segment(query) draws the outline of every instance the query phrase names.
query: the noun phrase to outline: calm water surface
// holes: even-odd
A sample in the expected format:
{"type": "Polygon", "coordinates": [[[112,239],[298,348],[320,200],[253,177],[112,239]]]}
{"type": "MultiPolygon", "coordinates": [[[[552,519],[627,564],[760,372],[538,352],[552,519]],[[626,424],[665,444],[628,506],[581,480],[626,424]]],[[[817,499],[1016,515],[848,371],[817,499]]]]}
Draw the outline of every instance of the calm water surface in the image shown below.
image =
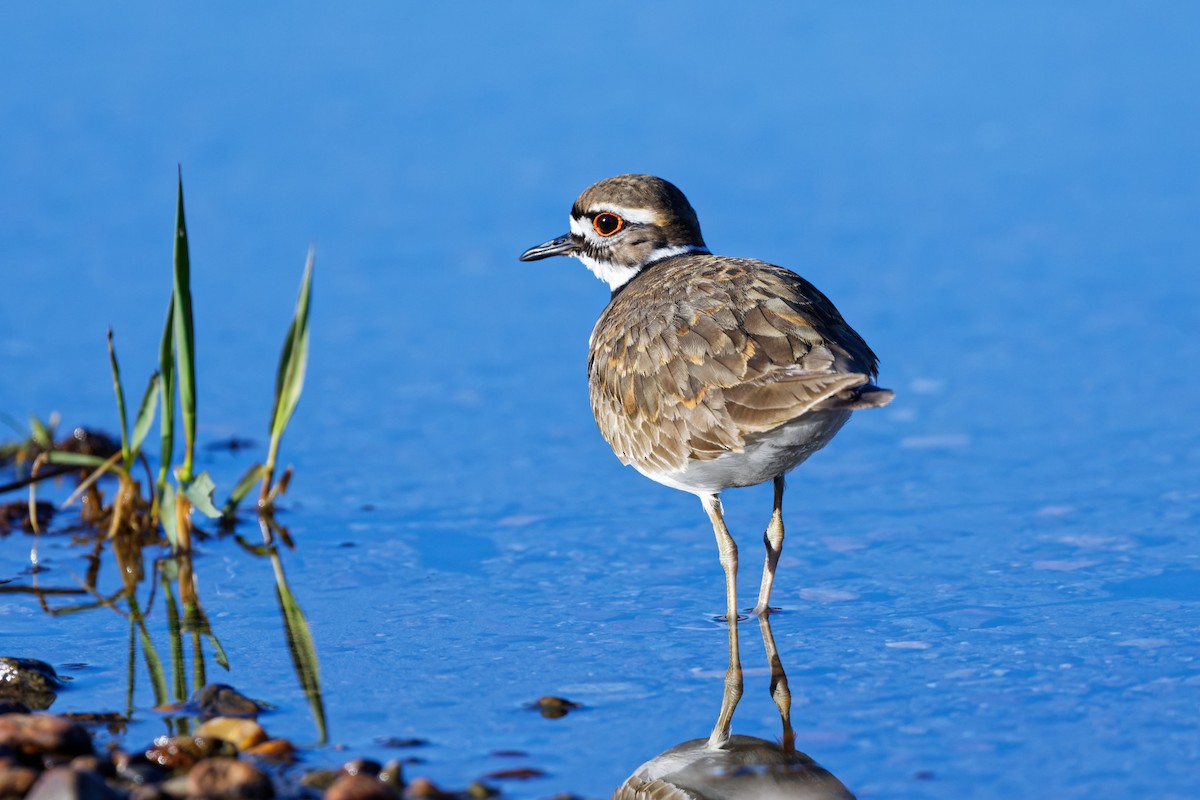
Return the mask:
{"type": "MultiPolygon", "coordinates": [[[[280,517],[298,543],[280,559],[316,640],[330,742],[305,753],[309,765],[338,764],[347,754],[424,759],[409,771],[455,787],[493,770],[531,765],[547,777],[501,784],[509,797],[607,796],[642,762],[713,727],[727,658],[720,566],[700,504],[621,468],[595,430],[586,401],[586,337],[608,294],[577,262],[517,263],[521,250],[563,232],[573,197],[591,181],[627,170],[662,174],[688,193],[714,250],[793,266],[829,294],[882,357],[881,383],[898,391],[889,409],[858,415],[830,448],[791,476],[774,633],[791,686],[797,743],[860,797],[1196,797],[1200,757],[1200,548],[1200,438],[1195,420],[1200,189],[1200,59],[1194,46],[1199,16],[1187,5],[1041,4],[731,11],[709,3],[565,8],[538,2],[482,12],[369,4],[334,12],[316,4],[107,11],[82,3],[0,11],[0,413],[63,413],[64,424],[116,429],[103,335],[113,325],[124,371],[137,386],[151,373],[168,292],[175,167],[184,166],[196,296],[201,446],[239,435],[259,442],[249,453],[202,452],[223,493],[264,447],[275,362],[309,240],[318,247],[310,381],[282,454],[297,472],[280,517]],[[524,706],[544,694],[564,695],[585,708],[551,721],[524,706]],[[386,737],[427,739],[418,752],[383,747],[386,737]]],[[[263,722],[272,733],[314,743],[318,730],[286,650],[271,563],[224,535],[201,543],[196,563],[201,600],[232,664],[227,675],[208,658],[208,674],[278,706],[263,722]]],[[[53,711],[124,710],[129,621],[107,609],[50,617],[28,593],[0,593],[0,654],[43,658],[74,678],[53,711]]],[[[781,731],[757,624],[741,626],[746,691],[732,730],[773,741],[781,731]]],[[[727,494],[728,522],[744,548],[743,601],[749,605],[771,493],[762,487],[727,494]]],[[[89,565],[62,518],[38,543],[42,586],[77,587],[89,565]]],[[[166,729],[140,664],[129,741],[142,744],[166,729]]],[[[27,585],[31,536],[14,532],[0,541],[0,588],[27,585]]],[[[164,608],[155,604],[147,626],[165,649],[164,608]]],[[[116,592],[120,579],[107,561],[99,585],[116,592]]]]}

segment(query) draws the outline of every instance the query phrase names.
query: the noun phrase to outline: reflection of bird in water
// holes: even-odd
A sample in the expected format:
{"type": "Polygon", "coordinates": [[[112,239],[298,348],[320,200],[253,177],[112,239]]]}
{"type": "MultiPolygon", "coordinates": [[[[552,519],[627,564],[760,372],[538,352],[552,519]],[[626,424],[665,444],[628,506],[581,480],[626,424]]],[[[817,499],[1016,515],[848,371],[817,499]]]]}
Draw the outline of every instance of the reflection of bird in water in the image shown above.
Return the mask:
{"type": "Polygon", "coordinates": [[[796,751],[790,719],[790,693],[767,616],[759,617],[760,630],[771,668],[771,692],[780,713],[782,728],[782,742],[778,744],[755,737],[730,734],[730,722],[743,690],[736,617],[728,619],[730,656],[720,713],[716,724],[709,738],[688,741],[670,749],[642,765],[613,793],[612,800],[853,800],[854,796],[839,780],[804,753],[796,751]]]}
{"type": "Polygon", "coordinates": [[[657,482],[698,495],[713,525],[726,578],[727,615],[736,616],[737,547],[724,522],[719,495],[724,489],[774,482],[774,510],[764,538],[767,552],[755,614],[766,615],[784,536],[782,509],[784,475],[826,445],[856,410],[887,405],[893,392],[873,385],[878,365],[875,354],[820,291],[792,271],[758,260],[712,256],[703,240],[696,214],[682,192],[667,181],[647,175],[623,175],[601,181],[585,190],[573,206],[570,232],[523,252],[523,262],[559,255],[575,256],[609,284],[613,297],[592,331],[588,369],[591,403],[600,431],[621,461],[657,482]]]}

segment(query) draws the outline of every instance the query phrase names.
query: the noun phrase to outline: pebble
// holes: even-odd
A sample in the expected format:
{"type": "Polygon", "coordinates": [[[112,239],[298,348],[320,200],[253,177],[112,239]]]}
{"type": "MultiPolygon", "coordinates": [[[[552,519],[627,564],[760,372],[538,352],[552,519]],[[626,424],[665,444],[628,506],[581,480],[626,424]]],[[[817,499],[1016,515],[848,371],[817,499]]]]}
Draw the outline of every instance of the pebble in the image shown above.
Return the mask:
{"type": "Polygon", "coordinates": [[[79,755],[88,755],[94,752],[90,736],[85,728],[77,723],[49,715],[16,713],[0,716],[0,746],[8,746],[27,755],[44,755],[69,758],[79,755]]]}
{"type": "Polygon", "coordinates": [[[215,717],[203,723],[193,734],[198,738],[215,738],[232,744],[240,751],[247,750],[266,741],[268,737],[263,727],[253,720],[230,717],[215,717]]]}
{"type": "Polygon", "coordinates": [[[121,800],[121,795],[107,785],[101,777],[93,773],[79,772],[67,767],[57,767],[45,771],[37,780],[26,796],[26,800],[121,800]]]}
{"type": "Polygon", "coordinates": [[[376,778],[365,773],[359,773],[355,774],[343,773],[338,778],[329,788],[324,795],[325,800],[397,800],[400,796],[396,791],[376,778]]]}
{"type": "Polygon", "coordinates": [[[230,757],[216,757],[199,762],[187,773],[187,793],[189,797],[200,797],[209,800],[269,800],[274,797],[273,787],[266,775],[250,764],[230,757]]]}

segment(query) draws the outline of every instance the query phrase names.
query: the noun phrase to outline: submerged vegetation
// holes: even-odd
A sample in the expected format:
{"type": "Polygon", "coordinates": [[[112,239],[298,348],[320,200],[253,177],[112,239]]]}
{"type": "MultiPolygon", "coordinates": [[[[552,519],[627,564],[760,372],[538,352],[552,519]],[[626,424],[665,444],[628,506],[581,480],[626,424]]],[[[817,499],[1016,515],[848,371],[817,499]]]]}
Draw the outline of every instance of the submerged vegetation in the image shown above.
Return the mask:
{"type": "MultiPolygon", "coordinates": [[[[107,353],[115,394],[120,442],[81,429],[57,440],[58,418],[32,419],[23,440],[0,446],[0,464],[12,463],[17,479],[0,486],[0,494],[28,489],[28,500],[0,504],[0,532],[19,526],[38,536],[59,510],[79,506],[78,522],[70,529],[75,541],[90,545],[89,567],[76,586],[40,586],[36,538],[31,551],[30,586],[0,586],[3,591],[35,594],[46,613],[56,616],[103,608],[129,619],[126,717],[132,715],[140,652],[158,708],[181,703],[208,683],[206,664],[209,658],[228,671],[229,660],[205,613],[198,594],[192,548],[194,536],[210,536],[197,520],[204,517],[221,532],[235,531],[239,507],[255,486],[259,487],[256,514],[262,543],[236,539],[251,556],[271,558],[280,613],[297,678],[309,700],[320,743],[327,738],[316,651],[305,616],[288,586],[278,545],[292,546],[288,531],[275,520],[276,500],[287,491],[291,469],[278,470],[280,442],[302,394],[307,364],[314,253],[309,250],[293,315],[280,355],[269,423],[269,445],[265,462],[252,465],[217,507],[215,481],[196,465],[197,390],[190,261],[181,174],[177,195],[171,291],[159,351],[159,362],[146,384],[130,425],[126,392],[113,331],[107,331],[107,353]],[[167,625],[170,677],[146,621],[160,593],[167,625]],[[77,480],[67,499],[56,506],[38,498],[38,485],[66,475],[77,480]],[[122,582],[116,592],[105,595],[98,584],[101,563],[112,559],[122,582]],[[142,449],[158,416],[161,441],[157,471],[142,449]],[[83,595],[89,599],[72,605],[52,605],[52,599],[83,595]]],[[[184,717],[173,720],[183,734],[189,721],[184,717]]]]}

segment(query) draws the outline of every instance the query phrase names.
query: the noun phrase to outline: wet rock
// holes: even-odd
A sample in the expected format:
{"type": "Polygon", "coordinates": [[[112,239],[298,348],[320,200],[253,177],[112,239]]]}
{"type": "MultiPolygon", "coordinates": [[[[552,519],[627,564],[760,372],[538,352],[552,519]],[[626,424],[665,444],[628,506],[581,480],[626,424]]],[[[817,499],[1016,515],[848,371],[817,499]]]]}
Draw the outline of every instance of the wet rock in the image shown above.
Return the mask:
{"type": "Polygon", "coordinates": [[[494,771],[484,776],[486,778],[500,780],[527,780],[546,776],[544,771],[535,768],[527,767],[521,767],[494,771]]]}
{"type": "Polygon", "coordinates": [[[404,785],[403,771],[400,762],[396,760],[391,760],[383,767],[378,776],[380,781],[396,790],[398,792],[403,789],[404,785]]]}
{"type": "Polygon", "coordinates": [[[90,736],[85,728],[77,723],[52,716],[39,714],[9,714],[0,717],[0,746],[8,746],[25,755],[40,755],[55,758],[68,758],[94,753],[90,736]]]}
{"type": "Polygon", "coordinates": [[[427,778],[421,777],[413,780],[406,789],[403,796],[407,800],[456,800],[456,794],[441,790],[427,778]]]}
{"type": "Polygon", "coordinates": [[[581,708],[581,705],[572,701],[560,697],[550,696],[543,696],[533,703],[532,707],[537,709],[544,718],[561,718],[571,711],[581,708]]]}
{"type": "Polygon", "coordinates": [[[201,725],[195,732],[196,738],[209,738],[216,739],[230,743],[240,751],[244,751],[267,740],[267,735],[264,729],[258,723],[251,719],[221,716],[210,719],[201,725]]]}
{"type": "Polygon", "coordinates": [[[200,797],[209,800],[268,800],[274,797],[273,787],[266,775],[248,763],[227,757],[217,757],[198,762],[187,774],[187,793],[189,797],[200,797]]]}
{"type": "Polygon", "coordinates": [[[270,762],[278,764],[290,764],[296,760],[296,748],[290,741],[283,739],[271,739],[244,750],[245,754],[270,762]]]}
{"type": "Polygon", "coordinates": [[[0,715],[15,713],[20,713],[27,714],[31,712],[31,709],[23,703],[15,700],[0,699],[0,715]]]}
{"type": "Polygon", "coordinates": [[[354,776],[357,775],[365,775],[373,777],[377,777],[380,773],[382,769],[382,765],[375,761],[367,759],[356,759],[346,762],[341,769],[341,774],[354,776]]]}
{"type": "Polygon", "coordinates": [[[304,774],[300,781],[301,785],[305,787],[321,790],[326,790],[331,787],[336,780],[341,777],[341,773],[328,769],[315,769],[304,774]]]}
{"type": "MultiPolygon", "coordinates": [[[[155,739],[151,747],[145,751],[144,756],[147,762],[157,765],[169,771],[187,770],[204,757],[201,752],[203,744],[196,742],[193,737],[169,737],[163,736],[155,739]]],[[[130,766],[137,762],[128,762],[123,766],[130,766]]]]}
{"type": "Polygon", "coordinates": [[[38,775],[37,771],[28,767],[21,766],[8,759],[7,763],[0,761],[0,798],[23,797],[27,794],[37,779],[38,775]]]}
{"type": "Polygon", "coordinates": [[[260,704],[242,694],[233,687],[222,684],[208,684],[195,692],[189,700],[178,709],[205,720],[217,717],[255,718],[262,710],[260,704]]]}
{"type": "Polygon", "coordinates": [[[147,760],[135,759],[121,765],[116,771],[116,775],[120,780],[133,786],[156,786],[166,780],[170,775],[170,770],[147,760]]]}
{"type": "Polygon", "coordinates": [[[79,772],[66,767],[57,767],[43,772],[27,795],[25,800],[121,800],[121,795],[107,785],[101,777],[93,773],[79,772]]]}
{"type": "Polygon", "coordinates": [[[324,795],[325,800],[396,800],[401,796],[398,792],[374,776],[361,774],[342,774],[329,788],[324,795]]]}
{"type": "Polygon", "coordinates": [[[56,699],[57,692],[64,684],[51,665],[37,659],[6,657],[0,657],[0,698],[19,702],[34,710],[46,710],[56,699]]]}
{"type": "Polygon", "coordinates": [[[470,784],[465,793],[467,797],[472,798],[472,800],[488,800],[500,795],[499,791],[480,782],[477,781],[470,784]]]}

